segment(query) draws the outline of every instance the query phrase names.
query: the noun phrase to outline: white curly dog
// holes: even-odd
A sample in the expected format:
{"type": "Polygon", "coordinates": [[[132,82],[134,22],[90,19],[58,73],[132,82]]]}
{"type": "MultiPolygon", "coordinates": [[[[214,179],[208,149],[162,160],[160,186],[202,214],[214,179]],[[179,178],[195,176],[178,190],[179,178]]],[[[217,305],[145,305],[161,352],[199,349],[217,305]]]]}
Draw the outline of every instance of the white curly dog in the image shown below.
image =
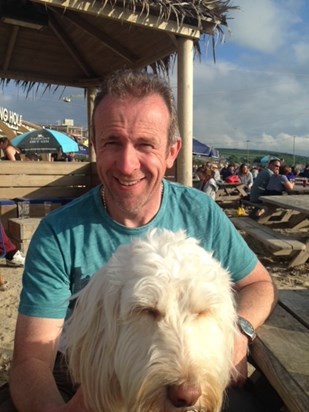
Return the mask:
{"type": "Polygon", "coordinates": [[[151,230],[144,239],[135,240],[130,244],[119,246],[107,265],[95,275],[80,294],[68,331],[68,359],[73,379],[82,385],[86,405],[94,412],[216,412],[220,410],[225,388],[229,382],[232,369],[232,358],[236,319],[235,307],[231,281],[228,272],[192,238],[188,238],[183,230],[175,233],[165,230],[151,230]]]}

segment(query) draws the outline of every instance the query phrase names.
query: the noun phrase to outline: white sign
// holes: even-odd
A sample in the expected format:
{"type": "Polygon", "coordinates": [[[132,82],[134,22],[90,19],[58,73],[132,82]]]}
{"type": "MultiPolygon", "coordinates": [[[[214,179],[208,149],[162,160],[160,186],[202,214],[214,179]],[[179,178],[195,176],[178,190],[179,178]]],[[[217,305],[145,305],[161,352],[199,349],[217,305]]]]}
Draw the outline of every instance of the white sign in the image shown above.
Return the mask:
{"type": "Polygon", "coordinates": [[[0,107],[0,120],[4,122],[8,126],[13,129],[17,130],[19,126],[23,125],[22,124],[22,115],[20,115],[14,112],[9,110],[6,108],[0,107]]]}

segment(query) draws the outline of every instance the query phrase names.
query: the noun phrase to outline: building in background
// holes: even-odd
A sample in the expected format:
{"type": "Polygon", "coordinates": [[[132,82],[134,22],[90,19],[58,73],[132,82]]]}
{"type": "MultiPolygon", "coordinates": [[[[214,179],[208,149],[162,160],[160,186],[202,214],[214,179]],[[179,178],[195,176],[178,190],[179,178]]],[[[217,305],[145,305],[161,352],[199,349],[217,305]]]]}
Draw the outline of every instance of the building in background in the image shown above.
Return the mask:
{"type": "Polygon", "coordinates": [[[52,129],[73,136],[79,143],[84,143],[88,136],[88,130],[82,127],[74,125],[74,119],[64,119],[62,124],[36,124],[32,122],[24,120],[21,115],[5,107],[0,107],[0,137],[6,137],[10,139],[10,140],[21,134],[34,130],[44,128],[52,129]]]}
{"type": "Polygon", "coordinates": [[[74,137],[76,141],[80,143],[84,143],[87,138],[88,140],[88,130],[83,128],[84,127],[76,126],[74,124],[74,120],[72,119],[64,119],[62,123],[63,124],[51,125],[52,124],[46,125],[42,125],[42,128],[43,127],[61,132],[69,135],[74,137]]]}
{"type": "Polygon", "coordinates": [[[19,135],[27,132],[33,130],[41,128],[41,126],[27,121],[23,120],[21,115],[5,107],[0,106],[0,136],[9,138],[10,140],[19,135]]]}

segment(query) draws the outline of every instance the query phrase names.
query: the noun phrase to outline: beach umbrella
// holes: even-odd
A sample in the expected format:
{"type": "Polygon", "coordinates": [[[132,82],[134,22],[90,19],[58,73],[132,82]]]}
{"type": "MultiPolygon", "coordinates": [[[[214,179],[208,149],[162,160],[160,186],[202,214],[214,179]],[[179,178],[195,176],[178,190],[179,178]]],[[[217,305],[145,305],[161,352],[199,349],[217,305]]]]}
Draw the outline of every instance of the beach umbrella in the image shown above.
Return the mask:
{"type": "Polygon", "coordinates": [[[264,156],[260,159],[260,163],[263,164],[269,163],[269,161],[274,159],[281,160],[278,157],[270,155],[266,155],[264,156]]]}
{"type": "Polygon", "coordinates": [[[66,153],[73,152],[78,152],[79,150],[78,144],[71,138],[67,135],[63,133],[59,132],[55,130],[45,129],[40,129],[24,133],[11,140],[12,144],[22,150],[22,152],[48,153],[52,153],[57,151],[61,146],[62,152],[66,153]]]}
{"type": "Polygon", "coordinates": [[[264,164],[262,163],[268,163],[270,159],[270,155],[266,155],[264,156],[260,159],[260,163],[264,164]]]}
{"type": "Polygon", "coordinates": [[[86,145],[79,143],[78,144],[78,153],[77,151],[76,155],[81,156],[89,156],[89,149],[86,145]]]}

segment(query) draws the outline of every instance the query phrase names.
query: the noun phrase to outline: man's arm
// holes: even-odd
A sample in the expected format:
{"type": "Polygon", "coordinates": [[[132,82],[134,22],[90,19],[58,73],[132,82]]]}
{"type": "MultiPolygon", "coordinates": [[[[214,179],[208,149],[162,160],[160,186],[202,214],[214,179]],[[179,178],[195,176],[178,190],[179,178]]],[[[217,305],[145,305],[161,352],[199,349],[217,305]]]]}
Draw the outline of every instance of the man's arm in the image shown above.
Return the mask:
{"type": "Polygon", "coordinates": [[[20,315],[18,317],[15,335],[15,342],[12,366],[9,379],[11,396],[18,410],[18,411],[45,412],[56,410],[52,408],[65,404],[57,388],[52,373],[58,346],[59,337],[61,333],[63,324],[63,320],[37,318],[20,315]]]}
{"type": "MultiPolygon", "coordinates": [[[[235,289],[237,293],[236,302],[237,300],[237,314],[249,321],[255,329],[263,324],[275,307],[277,300],[277,290],[266,268],[258,260],[258,262],[253,271],[247,276],[236,283],[235,289]]],[[[248,338],[240,332],[236,336],[235,344],[234,359],[234,365],[236,368],[236,376],[234,377],[235,383],[240,385],[243,384],[247,376],[247,362],[248,338]]]]}
{"type": "Polygon", "coordinates": [[[58,344],[63,325],[63,319],[53,319],[37,318],[20,315],[18,317],[15,335],[15,341],[13,361],[9,379],[12,399],[19,412],[89,412],[84,405],[82,391],[79,389],[74,397],[67,403],[65,403],[57,387],[52,373],[58,348],[58,344]]]}

